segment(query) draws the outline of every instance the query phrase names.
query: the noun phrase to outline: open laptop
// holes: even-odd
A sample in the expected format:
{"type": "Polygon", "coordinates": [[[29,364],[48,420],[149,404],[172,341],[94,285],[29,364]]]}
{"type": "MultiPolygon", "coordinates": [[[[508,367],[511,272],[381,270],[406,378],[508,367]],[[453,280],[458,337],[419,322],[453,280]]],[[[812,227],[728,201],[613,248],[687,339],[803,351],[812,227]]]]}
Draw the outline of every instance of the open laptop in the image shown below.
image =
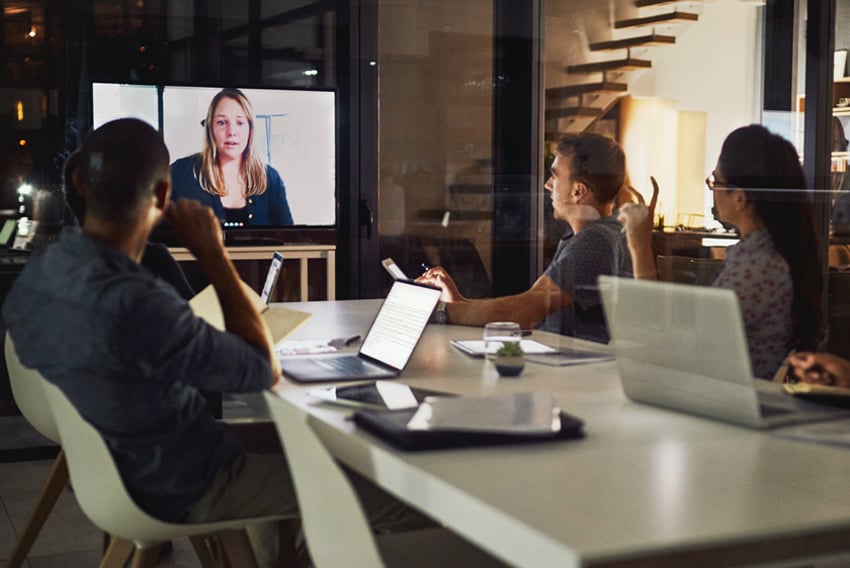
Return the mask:
{"type": "Polygon", "coordinates": [[[283,256],[279,251],[275,251],[260,295],[263,303],[268,304],[272,292],[277,282],[282,266],[283,260],[283,256]]]}
{"type": "Polygon", "coordinates": [[[0,249],[6,250],[10,248],[13,242],[13,238],[17,227],[17,223],[15,219],[6,219],[3,223],[2,228],[0,228],[0,249]]]}
{"type": "Polygon", "coordinates": [[[335,355],[293,356],[281,357],[280,361],[284,376],[296,382],[323,382],[389,378],[397,377],[407,364],[439,299],[441,291],[435,287],[399,280],[394,283],[367,333],[358,354],[335,355]]]}
{"type": "Polygon", "coordinates": [[[737,296],[732,290],[671,283],[600,276],[599,283],[605,312],[624,392],[629,399],[755,428],[767,428],[850,416],[849,411],[806,402],[784,394],[780,384],[753,378],[747,344],[737,296]]]}

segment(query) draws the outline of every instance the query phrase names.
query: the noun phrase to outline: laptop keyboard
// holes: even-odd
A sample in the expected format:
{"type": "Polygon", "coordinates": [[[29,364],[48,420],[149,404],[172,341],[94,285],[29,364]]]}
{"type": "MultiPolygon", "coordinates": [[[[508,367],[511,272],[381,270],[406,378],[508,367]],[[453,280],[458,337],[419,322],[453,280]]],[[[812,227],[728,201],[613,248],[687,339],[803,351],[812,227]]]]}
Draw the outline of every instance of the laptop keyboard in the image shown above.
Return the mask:
{"type": "Polygon", "coordinates": [[[315,363],[321,367],[345,375],[368,377],[373,376],[386,376],[386,371],[374,365],[369,364],[360,358],[355,356],[347,356],[345,357],[337,357],[320,359],[316,359],[315,363]]]}

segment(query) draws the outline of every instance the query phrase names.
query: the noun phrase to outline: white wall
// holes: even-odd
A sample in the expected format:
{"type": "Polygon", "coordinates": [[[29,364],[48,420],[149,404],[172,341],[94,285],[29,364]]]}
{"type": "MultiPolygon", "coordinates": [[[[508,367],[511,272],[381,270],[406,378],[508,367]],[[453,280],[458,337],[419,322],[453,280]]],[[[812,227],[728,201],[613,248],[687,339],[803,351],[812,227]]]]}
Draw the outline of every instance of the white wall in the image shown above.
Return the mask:
{"type": "MultiPolygon", "coordinates": [[[[631,83],[631,95],[638,97],[655,97],[673,100],[680,111],[704,112],[706,116],[704,171],[695,172],[690,183],[702,186],[701,181],[714,167],[722,142],[726,135],[737,127],[760,121],[761,90],[760,7],[747,3],[724,2],[720,3],[705,3],[700,20],[681,33],[674,46],[655,49],[652,53],[653,68],[631,83]]],[[[710,211],[710,198],[703,187],[694,187],[693,191],[702,191],[706,193],[706,214],[710,211]]],[[[680,144],[687,144],[688,140],[680,140],[680,144]]]]}

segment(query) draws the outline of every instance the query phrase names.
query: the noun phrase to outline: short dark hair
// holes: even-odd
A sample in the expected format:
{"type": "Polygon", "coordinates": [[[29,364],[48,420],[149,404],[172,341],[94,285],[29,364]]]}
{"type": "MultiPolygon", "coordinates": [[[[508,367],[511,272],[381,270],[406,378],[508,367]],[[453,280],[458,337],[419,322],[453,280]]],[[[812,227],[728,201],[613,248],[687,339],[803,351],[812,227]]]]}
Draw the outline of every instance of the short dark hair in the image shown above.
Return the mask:
{"type": "Polygon", "coordinates": [[[582,182],[587,186],[598,202],[603,203],[613,202],[623,185],[625,177],[625,155],[620,145],[610,137],[594,133],[585,132],[566,134],[560,139],[557,145],[557,153],[568,159],[570,171],[574,179],[582,182]]]}
{"type": "Polygon", "coordinates": [[[85,188],[86,214],[103,220],[125,222],[135,219],[145,202],[153,196],[156,185],[169,175],[169,153],[158,131],[148,124],[138,119],[126,118],[108,122],[90,134],[82,146],[79,166],[82,182],[85,188]]]}

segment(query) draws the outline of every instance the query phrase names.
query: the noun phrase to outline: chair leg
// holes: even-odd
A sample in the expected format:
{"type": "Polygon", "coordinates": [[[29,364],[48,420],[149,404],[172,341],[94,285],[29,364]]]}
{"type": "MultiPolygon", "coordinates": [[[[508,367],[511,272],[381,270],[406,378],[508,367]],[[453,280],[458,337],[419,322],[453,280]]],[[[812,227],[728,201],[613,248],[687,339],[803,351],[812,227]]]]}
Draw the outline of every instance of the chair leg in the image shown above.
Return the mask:
{"type": "Polygon", "coordinates": [[[225,555],[231,567],[236,568],[257,568],[256,558],[254,554],[246,531],[242,529],[240,530],[226,530],[218,533],[224,548],[225,555]]]}
{"type": "Polygon", "coordinates": [[[61,449],[54,461],[46,481],[41,491],[28,521],[18,538],[6,564],[7,568],[19,568],[25,561],[33,544],[58,498],[68,483],[69,477],[67,465],[64,453],[61,449]]]}
{"type": "Polygon", "coordinates": [[[146,548],[140,549],[136,549],[131,565],[131,568],[150,568],[154,567],[159,559],[160,554],[161,544],[157,544],[146,548]]]}
{"type": "Polygon", "coordinates": [[[214,536],[208,535],[206,536],[192,536],[189,539],[200,561],[203,568],[216,568],[222,565],[219,561],[217,557],[221,554],[216,551],[217,545],[214,536]]]}
{"type": "Polygon", "coordinates": [[[130,541],[117,537],[112,537],[106,551],[100,564],[100,568],[123,568],[135,549],[135,545],[130,541]]]}

